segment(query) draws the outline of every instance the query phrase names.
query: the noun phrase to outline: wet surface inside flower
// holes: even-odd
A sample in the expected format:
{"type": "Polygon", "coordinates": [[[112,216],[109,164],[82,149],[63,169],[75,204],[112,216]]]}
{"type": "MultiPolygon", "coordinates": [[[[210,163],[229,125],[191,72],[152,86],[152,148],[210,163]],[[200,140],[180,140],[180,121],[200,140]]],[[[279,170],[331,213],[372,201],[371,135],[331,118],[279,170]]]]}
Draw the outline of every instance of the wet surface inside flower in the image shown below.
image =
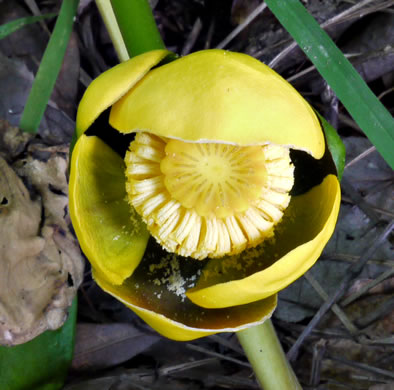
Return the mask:
{"type": "Polygon", "coordinates": [[[293,171],[288,149],[277,145],[264,145],[240,147],[226,144],[204,143],[188,143],[178,140],[162,138],[148,133],[138,133],[125,156],[127,181],[126,186],[129,203],[142,217],[151,233],[162,246],[170,252],[199,259],[237,254],[245,249],[254,247],[273,235],[275,225],[281,220],[283,213],[290,201],[289,192],[294,184],[293,171]]]}
{"type": "Polygon", "coordinates": [[[124,301],[145,309],[150,310],[165,316],[188,326],[198,328],[217,329],[237,327],[244,324],[247,317],[250,322],[261,321],[261,308],[274,308],[276,300],[275,295],[261,301],[229,308],[215,309],[207,309],[200,307],[192,302],[186,296],[187,291],[195,286],[209,260],[197,261],[191,261],[187,258],[182,257],[172,253],[167,253],[155,240],[150,240],[147,250],[139,266],[131,276],[120,286],[111,285],[111,291],[124,301]]]}

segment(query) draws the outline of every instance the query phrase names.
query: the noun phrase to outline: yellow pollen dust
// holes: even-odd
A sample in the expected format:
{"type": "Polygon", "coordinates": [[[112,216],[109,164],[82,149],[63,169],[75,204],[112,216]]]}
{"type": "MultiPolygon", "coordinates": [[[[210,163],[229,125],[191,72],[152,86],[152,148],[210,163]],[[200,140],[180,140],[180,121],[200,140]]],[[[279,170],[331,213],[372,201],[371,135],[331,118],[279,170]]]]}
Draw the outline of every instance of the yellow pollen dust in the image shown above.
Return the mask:
{"type": "Polygon", "coordinates": [[[126,155],[126,189],[130,205],[141,215],[151,233],[162,246],[170,252],[199,259],[236,254],[247,248],[254,247],[273,234],[274,226],[281,220],[283,213],[290,201],[289,193],[294,183],[293,173],[294,169],[287,148],[275,145],[263,145],[243,147],[217,143],[189,143],[172,139],[161,138],[149,133],[138,132],[126,155]]]}

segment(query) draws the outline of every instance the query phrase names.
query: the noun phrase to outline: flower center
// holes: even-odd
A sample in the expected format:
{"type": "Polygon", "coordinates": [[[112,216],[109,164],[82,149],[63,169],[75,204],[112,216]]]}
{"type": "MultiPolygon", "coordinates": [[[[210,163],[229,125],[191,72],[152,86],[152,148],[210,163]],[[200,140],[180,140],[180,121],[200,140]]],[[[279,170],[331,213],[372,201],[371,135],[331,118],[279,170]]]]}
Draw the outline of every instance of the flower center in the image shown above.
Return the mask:
{"type": "Polygon", "coordinates": [[[254,247],[273,234],[274,227],[280,220],[290,200],[289,192],[294,184],[293,171],[288,149],[277,145],[264,145],[243,147],[216,143],[189,143],[177,140],[161,138],[148,133],[138,133],[125,156],[127,181],[126,188],[129,202],[142,217],[154,237],[168,251],[199,259],[235,254],[247,248],[254,247]]]}
{"type": "Polygon", "coordinates": [[[159,166],[164,175],[164,184],[171,196],[187,209],[195,209],[198,215],[205,217],[212,217],[225,218],[238,212],[242,212],[248,209],[251,203],[257,199],[261,193],[261,189],[266,181],[266,174],[264,154],[259,146],[249,147],[238,147],[224,144],[210,143],[203,144],[197,143],[187,143],[176,140],[169,140],[165,148],[166,155],[159,166]]]}

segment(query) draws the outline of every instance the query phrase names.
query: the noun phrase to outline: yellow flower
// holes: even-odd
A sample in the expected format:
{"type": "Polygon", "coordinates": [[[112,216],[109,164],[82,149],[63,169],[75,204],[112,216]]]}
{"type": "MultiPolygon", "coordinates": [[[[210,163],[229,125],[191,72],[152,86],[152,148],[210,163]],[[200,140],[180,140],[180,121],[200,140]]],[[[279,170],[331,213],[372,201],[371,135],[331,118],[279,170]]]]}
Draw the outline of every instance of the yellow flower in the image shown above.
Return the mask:
{"type": "Polygon", "coordinates": [[[314,264],[334,230],[340,203],[339,184],[319,120],[310,106],[286,81],[262,63],[246,55],[218,50],[201,51],[156,67],[170,52],[158,50],[140,55],[109,70],[92,82],[80,103],[77,118],[77,141],[72,156],[70,180],[70,210],[73,224],[82,249],[92,265],[93,275],[99,285],[134,311],[161,334],[177,340],[188,340],[223,331],[236,331],[262,322],[270,316],[276,305],[276,293],[298,278],[314,264]],[[110,107],[109,124],[100,129],[98,118],[110,107]],[[121,154],[108,138],[117,138],[126,153],[121,154]]]}

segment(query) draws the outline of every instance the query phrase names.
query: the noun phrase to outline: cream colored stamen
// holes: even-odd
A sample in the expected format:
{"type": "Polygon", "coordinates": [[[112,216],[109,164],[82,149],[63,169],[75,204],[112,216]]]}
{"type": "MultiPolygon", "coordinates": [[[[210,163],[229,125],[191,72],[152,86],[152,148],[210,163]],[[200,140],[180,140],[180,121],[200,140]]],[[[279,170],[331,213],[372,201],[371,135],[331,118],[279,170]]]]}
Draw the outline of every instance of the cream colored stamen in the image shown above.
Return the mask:
{"type": "Polygon", "coordinates": [[[269,145],[240,147],[231,145],[214,143],[188,143],[177,140],[160,138],[148,133],[138,133],[125,157],[127,182],[126,186],[129,202],[142,217],[154,237],[168,251],[199,259],[235,254],[249,247],[254,247],[273,234],[274,227],[281,219],[290,199],[289,192],[294,184],[293,171],[288,149],[277,145],[269,145]]]}

